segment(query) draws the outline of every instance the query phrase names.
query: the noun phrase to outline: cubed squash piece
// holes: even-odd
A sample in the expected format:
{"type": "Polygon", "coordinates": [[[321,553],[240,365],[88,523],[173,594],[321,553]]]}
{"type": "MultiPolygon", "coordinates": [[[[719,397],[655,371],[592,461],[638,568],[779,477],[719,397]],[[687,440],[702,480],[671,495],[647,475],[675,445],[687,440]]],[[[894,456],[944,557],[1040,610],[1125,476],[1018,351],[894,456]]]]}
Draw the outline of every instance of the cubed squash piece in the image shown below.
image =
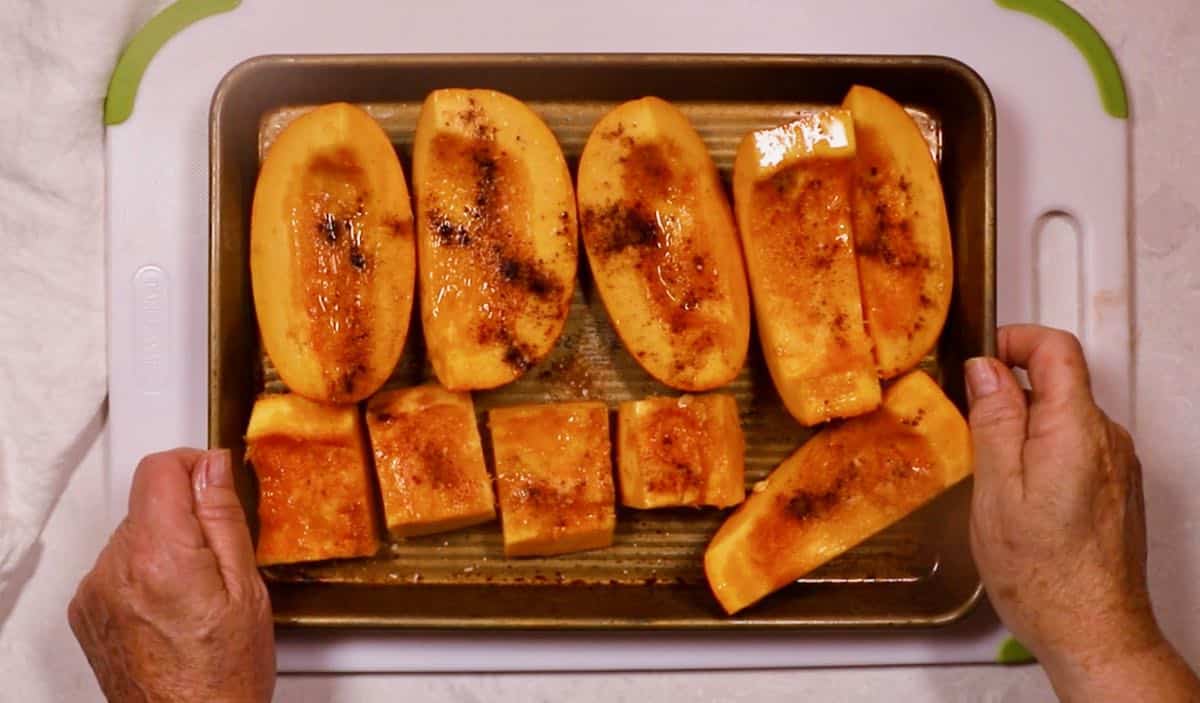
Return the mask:
{"type": "Polygon", "coordinates": [[[489,424],[494,452],[496,479],[506,556],[513,557],[553,555],[605,547],[612,543],[615,524],[614,492],[607,407],[598,401],[498,408],[489,412],[489,424]]]}
{"type": "Polygon", "coordinates": [[[734,190],[737,218],[744,248],[761,344],[771,377],[788,411],[802,424],[809,425],[870,412],[880,404],[881,391],[870,341],[865,331],[852,228],[851,192],[855,155],[854,126],[849,111],[834,109],[806,115],[776,128],[751,133],[741,142],[734,168],[734,190]]]}
{"type": "Polygon", "coordinates": [[[714,394],[701,396],[659,397],[621,403],[618,416],[618,456],[619,482],[622,504],[634,508],[653,508],[687,506],[713,506],[722,508],[741,503],[745,498],[744,475],[744,439],[735,399],[731,395],[714,394]]]}
{"type": "Polygon", "coordinates": [[[902,106],[880,91],[857,85],[850,90],[842,106],[852,111],[858,151],[855,162],[854,195],[854,235],[865,316],[881,378],[891,378],[913,368],[934,348],[947,316],[951,299],[954,266],[949,223],[937,167],[919,127],[902,106]]]}
{"type": "Polygon", "coordinates": [[[701,391],[723,386],[737,376],[746,358],[749,337],[750,309],[744,264],[729,203],[708,149],[685,115],[671,104],[654,96],[623,103],[608,113],[594,126],[578,163],[578,198],[583,239],[596,285],[614,328],[634,359],[652,376],[669,387],[687,391],[701,391]]]}
{"type": "Polygon", "coordinates": [[[256,554],[259,565],[265,565],[375,555],[379,546],[376,509],[358,407],[322,405],[293,394],[262,395],[254,405],[246,435],[246,457],[257,476],[259,487],[259,533],[256,554]]]}
{"type": "Polygon", "coordinates": [[[388,135],[365,110],[343,102],[318,107],[289,124],[267,151],[256,186],[251,219],[250,268],[254,303],[263,345],[284,383],[294,392],[320,402],[352,403],[372,395],[393,372],[406,341],[414,290],[416,261],[411,206],[403,171],[388,135]]]}
{"type": "Polygon", "coordinates": [[[704,560],[706,575],[715,596],[728,613],[734,614],[848,550],[907,515],[968,475],[972,469],[972,453],[968,427],[959,411],[929,376],[918,370],[896,381],[886,391],[882,407],[873,413],[821,431],[783,462],[720,528],[707,548],[704,560]]]}
{"type": "Polygon", "coordinates": [[[415,194],[422,324],[430,363],[441,385],[453,390],[491,389],[513,381],[551,352],[563,329],[573,293],[578,254],[578,235],[574,189],[563,153],[553,133],[535,112],[515,97],[490,90],[440,89],[429,94],[417,120],[413,149],[413,186],[415,194]]]}
{"type": "Polygon", "coordinates": [[[492,483],[485,464],[471,396],[465,392],[451,392],[435,384],[379,393],[368,402],[366,419],[383,501],[385,521],[390,532],[397,536],[413,536],[448,531],[488,521],[495,517],[492,483]]]}

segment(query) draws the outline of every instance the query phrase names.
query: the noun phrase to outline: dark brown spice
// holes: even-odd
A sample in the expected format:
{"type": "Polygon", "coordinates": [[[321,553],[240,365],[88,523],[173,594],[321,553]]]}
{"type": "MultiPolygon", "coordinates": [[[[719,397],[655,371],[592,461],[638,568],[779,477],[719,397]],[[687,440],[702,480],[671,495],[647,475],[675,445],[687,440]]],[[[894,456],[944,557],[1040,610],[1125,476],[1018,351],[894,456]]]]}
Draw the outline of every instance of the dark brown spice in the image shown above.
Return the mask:
{"type": "Polygon", "coordinates": [[[506,350],[503,359],[505,363],[521,371],[525,371],[532,366],[532,361],[522,348],[515,344],[510,344],[506,350]]]}
{"type": "Polygon", "coordinates": [[[599,249],[602,254],[611,255],[633,248],[658,247],[661,243],[661,233],[653,215],[643,212],[641,206],[628,207],[622,204],[615,204],[603,211],[585,210],[583,214],[584,227],[590,232],[597,233],[600,244],[599,249]]]}

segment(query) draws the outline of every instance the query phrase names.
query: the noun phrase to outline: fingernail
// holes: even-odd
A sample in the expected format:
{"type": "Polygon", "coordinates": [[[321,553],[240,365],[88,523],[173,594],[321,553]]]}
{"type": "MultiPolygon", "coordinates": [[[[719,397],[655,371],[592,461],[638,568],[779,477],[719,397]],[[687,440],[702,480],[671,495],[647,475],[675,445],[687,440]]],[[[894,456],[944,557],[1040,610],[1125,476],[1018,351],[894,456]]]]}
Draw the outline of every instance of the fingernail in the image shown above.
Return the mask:
{"type": "Polygon", "coordinates": [[[226,488],[233,488],[233,481],[231,466],[231,458],[229,450],[225,449],[208,451],[207,475],[206,480],[208,485],[226,488]]]}
{"type": "Polygon", "coordinates": [[[207,471],[211,453],[204,453],[198,460],[196,465],[193,470],[193,485],[194,497],[197,502],[201,500],[207,488],[207,471]]]}
{"type": "Polygon", "coordinates": [[[193,486],[196,499],[200,500],[210,486],[232,487],[232,476],[230,468],[230,455],[228,450],[213,450],[205,453],[199,460],[193,474],[193,486]]]}
{"type": "Polygon", "coordinates": [[[986,358],[979,357],[968,360],[965,366],[968,391],[972,400],[988,396],[997,391],[999,387],[999,378],[995,368],[991,361],[986,358]]]}

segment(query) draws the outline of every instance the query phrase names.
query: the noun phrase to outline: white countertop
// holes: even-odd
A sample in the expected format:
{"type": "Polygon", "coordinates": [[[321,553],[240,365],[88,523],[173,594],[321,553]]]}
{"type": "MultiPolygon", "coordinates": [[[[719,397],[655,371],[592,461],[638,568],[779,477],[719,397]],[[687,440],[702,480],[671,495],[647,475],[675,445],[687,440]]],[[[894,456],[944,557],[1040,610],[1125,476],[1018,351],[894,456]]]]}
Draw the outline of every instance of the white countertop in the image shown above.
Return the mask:
{"type": "MultiPolygon", "coordinates": [[[[1134,250],[1136,257],[1136,439],[1144,468],[1149,526],[1151,586],[1156,609],[1166,631],[1191,663],[1200,661],[1200,542],[1190,504],[1200,497],[1200,407],[1193,398],[1200,396],[1200,364],[1193,363],[1200,346],[1200,174],[1200,136],[1195,117],[1200,108],[1200,5],[1191,0],[1159,0],[1151,13],[1132,3],[1072,0],[1109,41],[1121,64],[1132,103],[1134,139],[1134,250]]],[[[1040,668],[979,666],[746,672],[519,675],[384,675],[280,677],[277,701],[599,701],[722,700],[839,700],[1028,701],[1053,700],[1040,668]]],[[[96,445],[77,470],[18,581],[28,579],[14,601],[0,601],[0,698],[27,702],[100,700],[99,691],[66,623],[65,608],[80,576],[89,568],[103,543],[104,445],[96,445]]]]}

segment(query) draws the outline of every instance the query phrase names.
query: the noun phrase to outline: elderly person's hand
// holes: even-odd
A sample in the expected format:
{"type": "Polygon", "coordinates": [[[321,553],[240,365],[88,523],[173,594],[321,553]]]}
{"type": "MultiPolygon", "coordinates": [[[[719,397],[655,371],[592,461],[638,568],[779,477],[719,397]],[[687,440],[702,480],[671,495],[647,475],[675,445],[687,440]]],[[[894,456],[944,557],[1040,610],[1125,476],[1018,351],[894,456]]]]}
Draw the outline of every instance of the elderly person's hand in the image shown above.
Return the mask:
{"type": "Polygon", "coordinates": [[[1092,397],[1087,367],[1078,341],[1068,333],[1024,324],[999,331],[999,359],[975,359],[966,366],[976,470],[971,529],[971,544],[988,595],[1005,624],[1040,660],[1063,701],[1167,701],[1200,700],[1200,684],[1162,635],[1151,610],[1146,579],[1146,535],[1140,467],[1130,435],[1097,407],[1092,397]],[[1027,369],[1032,390],[1027,396],[1008,367],[1027,369]]]}
{"type": "Polygon", "coordinates": [[[269,701],[275,680],[273,632],[269,602],[256,566],[249,532],[234,489],[228,452],[179,449],[146,457],[137,468],[130,496],[128,515],[118,527],[90,573],[83,580],[69,608],[69,620],[106,696],[112,701],[235,702],[269,701]]]}

